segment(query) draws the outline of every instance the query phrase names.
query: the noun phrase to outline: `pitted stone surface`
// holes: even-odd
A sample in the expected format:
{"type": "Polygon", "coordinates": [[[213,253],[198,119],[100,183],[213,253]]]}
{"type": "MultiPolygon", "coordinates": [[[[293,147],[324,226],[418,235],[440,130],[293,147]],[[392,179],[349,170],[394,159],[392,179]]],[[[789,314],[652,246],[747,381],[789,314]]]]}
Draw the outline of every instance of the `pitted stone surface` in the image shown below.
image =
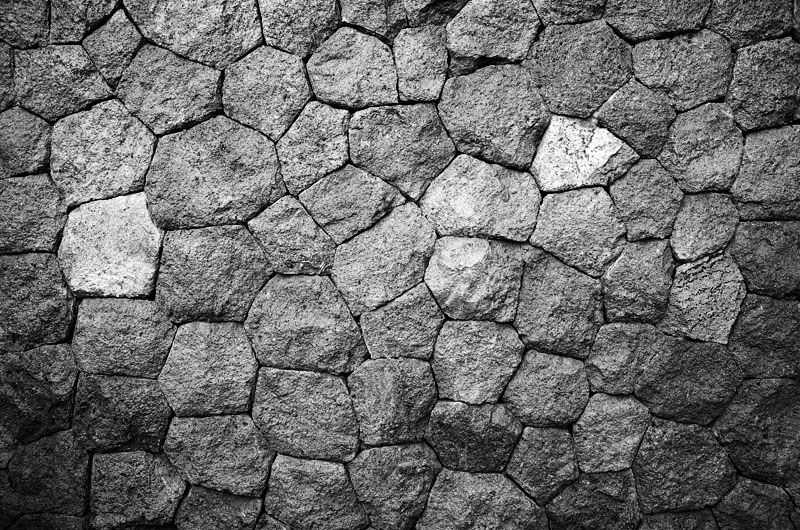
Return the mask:
{"type": "Polygon", "coordinates": [[[672,530],[676,528],[689,528],[693,530],[718,530],[718,526],[713,513],[708,509],[679,512],[666,512],[658,514],[644,515],[642,526],[642,530],[672,530]]]}
{"type": "Polygon", "coordinates": [[[50,155],[51,127],[46,121],[20,107],[14,107],[0,114],[0,179],[22,174],[35,172],[45,168],[50,155]]]}
{"type": "Polygon", "coordinates": [[[266,44],[305,58],[336,30],[340,13],[335,0],[258,0],[264,37],[266,44]]]}
{"type": "Polygon", "coordinates": [[[393,49],[398,78],[398,90],[401,101],[430,101],[438,99],[445,81],[448,64],[445,29],[437,26],[425,26],[417,28],[411,28],[400,31],[394,40],[393,49]]]}
{"type": "Polygon", "coordinates": [[[667,346],[668,338],[651,325],[638,323],[613,323],[605,325],[598,331],[591,353],[586,361],[586,372],[592,391],[613,394],[632,394],[643,365],[651,356],[664,350],[667,346]]]}
{"type": "Polygon", "coordinates": [[[723,527],[735,530],[744,530],[750,528],[756,528],[775,529],[792,527],[791,516],[793,504],[786,492],[779,487],[750,480],[745,478],[741,478],[734,489],[727,494],[713,510],[714,516],[723,527]]]}
{"type": "Polygon", "coordinates": [[[724,36],[737,48],[782,36],[792,29],[793,16],[797,17],[796,8],[793,15],[791,2],[786,2],[779,0],[770,0],[754,3],[743,0],[729,2],[718,0],[712,0],[710,10],[704,25],[724,36]]]}
{"type": "Polygon", "coordinates": [[[49,4],[46,0],[24,1],[6,1],[0,6],[0,10],[4,23],[0,29],[0,38],[16,47],[27,48],[47,43],[49,28],[49,4]]]}
{"type": "Polygon", "coordinates": [[[797,265],[800,254],[800,222],[741,222],[730,245],[730,254],[738,266],[750,291],[779,298],[793,297],[800,294],[800,269],[797,265]]]}
{"type": "Polygon", "coordinates": [[[611,0],[606,4],[604,15],[608,23],[625,37],[637,41],[674,33],[700,29],[701,25],[708,10],[711,0],[692,0],[688,2],[677,3],[654,0],[611,0]]]}
{"type": "Polygon", "coordinates": [[[25,252],[51,252],[56,249],[57,239],[63,228],[67,218],[67,206],[57,188],[46,174],[28,176],[5,179],[0,178],[0,252],[20,253],[25,252]]]}
{"type": "Polygon", "coordinates": [[[588,530],[596,528],[606,528],[614,530],[635,530],[640,519],[640,512],[636,500],[636,486],[633,475],[628,471],[611,473],[582,474],[578,480],[567,486],[546,508],[551,530],[588,530]]]}
{"type": "Polygon", "coordinates": [[[50,8],[50,42],[74,42],[81,41],[89,31],[112,12],[117,2],[113,0],[92,0],[76,2],[72,0],[52,0],[50,8]]]}
{"type": "Polygon", "coordinates": [[[567,484],[578,478],[579,473],[573,440],[567,429],[524,427],[521,437],[507,465],[506,472],[518,485],[540,505],[545,505],[567,484]]]}
{"type": "Polygon", "coordinates": [[[438,25],[444,25],[456,15],[459,11],[467,2],[467,0],[404,0],[404,4],[408,19],[409,24],[414,27],[427,24],[438,25]]]}
{"type": "MultiPolygon", "coordinates": [[[[8,44],[0,43],[0,110],[4,110],[9,107],[14,103],[15,94],[13,85],[14,81],[13,76],[13,50],[8,44]]],[[[444,78],[441,79],[443,84],[444,78]]]]}
{"type": "Polygon", "coordinates": [[[728,195],[713,193],[685,195],[676,219],[670,241],[677,258],[683,261],[693,261],[722,249],[734,235],[739,218],[736,208],[728,195]]]}
{"type": "Polygon", "coordinates": [[[234,495],[197,486],[192,486],[183,501],[175,516],[175,524],[179,530],[195,528],[224,528],[232,530],[248,530],[252,529],[261,510],[262,502],[260,498],[234,495]]]}
{"type": "Polygon", "coordinates": [[[125,11],[120,9],[103,25],[97,29],[84,40],[82,44],[87,53],[104,78],[111,87],[116,87],[124,71],[132,60],[142,41],[142,37],[138,30],[127,17],[125,11]]]}
{"type": "Polygon", "coordinates": [[[562,24],[573,24],[582,22],[586,22],[600,18],[603,14],[605,0],[531,0],[536,9],[537,13],[545,25],[562,24]]]}
{"type": "Polygon", "coordinates": [[[361,27],[390,39],[394,37],[406,24],[406,14],[403,0],[341,0],[342,22],[361,27]]]}

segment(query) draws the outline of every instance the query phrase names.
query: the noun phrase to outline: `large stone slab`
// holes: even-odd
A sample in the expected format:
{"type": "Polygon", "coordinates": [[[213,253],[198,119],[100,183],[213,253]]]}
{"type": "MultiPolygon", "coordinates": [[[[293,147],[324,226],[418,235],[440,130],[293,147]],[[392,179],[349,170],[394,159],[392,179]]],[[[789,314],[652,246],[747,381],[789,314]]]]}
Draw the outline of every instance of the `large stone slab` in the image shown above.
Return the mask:
{"type": "Polygon", "coordinates": [[[393,43],[393,49],[398,78],[398,90],[401,101],[432,101],[438,99],[446,79],[448,63],[448,57],[446,47],[446,33],[444,28],[436,26],[421,26],[423,27],[405,29],[399,32],[393,43]]]}

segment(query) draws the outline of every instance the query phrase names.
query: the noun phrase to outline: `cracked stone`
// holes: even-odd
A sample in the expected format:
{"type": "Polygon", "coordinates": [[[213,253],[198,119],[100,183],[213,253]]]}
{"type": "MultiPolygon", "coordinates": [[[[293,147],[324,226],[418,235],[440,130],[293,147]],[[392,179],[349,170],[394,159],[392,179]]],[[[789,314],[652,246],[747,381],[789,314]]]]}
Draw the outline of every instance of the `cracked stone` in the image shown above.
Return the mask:
{"type": "Polygon", "coordinates": [[[711,0],[694,0],[677,4],[669,3],[657,0],[611,0],[606,4],[604,16],[608,23],[626,38],[636,41],[682,32],[700,29],[709,7],[711,0]]]}
{"type": "Polygon", "coordinates": [[[796,266],[800,258],[800,222],[742,222],[738,226],[730,247],[730,254],[736,262],[750,291],[779,298],[793,297],[800,294],[800,269],[796,266]]]}
{"type": "Polygon", "coordinates": [[[645,515],[641,530],[673,530],[677,528],[683,528],[691,530],[718,530],[718,526],[711,511],[707,509],[697,510],[673,513],[668,512],[659,514],[645,515]]]}
{"type": "Polygon", "coordinates": [[[562,492],[546,506],[551,530],[590,530],[600,528],[611,530],[635,530],[641,518],[636,494],[636,484],[629,470],[611,473],[583,474],[574,482],[566,486],[562,492]]]}
{"type": "Polygon", "coordinates": [[[432,101],[438,99],[446,79],[448,60],[446,45],[446,33],[444,28],[436,26],[425,26],[417,28],[411,28],[400,31],[394,40],[393,49],[398,79],[398,90],[401,101],[432,101]]]}
{"type": "Polygon", "coordinates": [[[0,17],[4,22],[0,28],[0,38],[13,46],[24,48],[47,44],[49,29],[49,3],[45,0],[13,0],[0,4],[0,17]]]}
{"type": "Polygon", "coordinates": [[[92,61],[110,86],[116,87],[125,70],[132,60],[143,40],[138,30],[127,17],[125,11],[120,9],[103,25],[97,29],[82,42],[83,46],[92,61]]]}
{"type": "Polygon", "coordinates": [[[341,0],[341,14],[343,23],[359,26],[390,39],[394,37],[406,24],[406,14],[403,0],[341,0]]]}
{"type": "Polygon", "coordinates": [[[444,25],[455,16],[464,6],[468,0],[404,0],[404,5],[407,13],[408,21],[411,26],[438,25],[444,25]]]}
{"type": "Polygon", "coordinates": [[[612,394],[632,394],[643,364],[653,355],[663,350],[668,338],[651,325],[638,323],[613,323],[602,326],[598,332],[591,353],[586,361],[586,370],[591,391],[612,394]]]}
{"type": "Polygon", "coordinates": [[[555,24],[574,24],[598,19],[602,17],[605,3],[605,0],[532,0],[538,14],[541,19],[547,26],[555,24]]]}
{"type": "Polygon", "coordinates": [[[262,506],[262,502],[260,498],[249,497],[234,495],[197,486],[192,486],[177,512],[175,519],[175,525],[180,530],[215,528],[223,528],[231,530],[250,530],[254,527],[262,506]]]}
{"type": "Polygon", "coordinates": [[[84,0],[80,1],[70,0],[52,0],[50,8],[50,42],[77,42],[82,40],[90,30],[111,13],[117,3],[115,0],[84,0]]]}
{"type": "Polygon", "coordinates": [[[793,14],[792,3],[780,0],[770,0],[754,3],[742,0],[730,2],[718,0],[711,0],[711,7],[705,22],[706,26],[727,38],[735,48],[746,46],[787,34],[792,28],[792,23],[797,7],[793,14]]]}
{"type": "Polygon", "coordinates": [[[265,513],[262,513],[255,528],[257,530],[291,530],[290,528],[272,517],[265,513]]]}
{"type": "Polygon", "coordinates": [[[529,495],[542,507],[559,493],[563,487],[578,478],[579,472],[572,437],[567,429],[525,427],[506,468],[506,473],[529,495]]]}
{"type": "Polygon", "coordinates": [[[0,252],[18,253],[27,252],[51,252],[56,249],[57,239],[63,228],[67,218],[67,207],[57,188],[46,174],[5,179],[0,178],[0,252]]]}
{"type": "Polygon", "coordinates": [[[305,57],[312,53],[317,47],[335,31],[339,22],[339,9],[335,0],[258,0],[265,43],[269,46],[273,46],[299,56],[305,57]]]}
{"type": "Polygon", "coordinates": [[[772,485],[761,483],[745,478],[740,478],[735,488],[728,493],[713,509],[714,516],[722,528],[734,530],[746,530],[754,528],[761,528],[767,530],[779,530],[783,528],[793,528],[792,519],[793,503],[785,491],[778,487],[772,485]]]}
{"type": "Polygon", "coordinates": [[[678,212],[670,242],[677,258],[684,261],[693,261],[722,249],[734,235],[739,219],[737,210],[729,196],[725,194],[705,193],[694,195],[686,195],[678,212]]]}
{"type": "Polygon", "coordinates": [[[0,43],[0,110],[4,110],[13,104],[15,97],[13,73],[13,49],[8,45],[4,43],[0,43]]]}
{"type": "Polygon", "coordinates": [[[50,155],[51,127],[46,121],[20,107],[13,107],[0,114],[0,180],[20,174],[31,173],[42,170],[46,167],[50,155]]]}

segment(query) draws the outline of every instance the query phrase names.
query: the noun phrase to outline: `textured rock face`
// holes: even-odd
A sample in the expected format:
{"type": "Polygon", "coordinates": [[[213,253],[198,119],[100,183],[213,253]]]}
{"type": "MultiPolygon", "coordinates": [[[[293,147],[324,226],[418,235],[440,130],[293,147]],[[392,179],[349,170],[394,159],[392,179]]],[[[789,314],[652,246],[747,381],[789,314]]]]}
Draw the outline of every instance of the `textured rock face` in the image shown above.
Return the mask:
{"type": "Polygon", "coordinates": [[[0,44],[0,109],[5,109],[13,104],[15,96],[13,84],[13,52],[11,47],[7,44],[0,44]]]}
{"type": "Polygon", "coordinates": [[[259,0],[262,28],[266,44],[303,57],[308,56],[323,41],[336,30],[339,14],[337,3],[333,0],[259,0]]]}
{"type": "Polygon", "coordinates": [[[634,40],[648,39],[666,34],[700,29],[703,19],[708,11],[711,0],[693,0],[680,5],[661,2],[654,0],[610,0],[606,5],[604,14],[607,22],[625,37],[634,40]]]}
{"type": "Polygon", "coordinates": [[[712,0],[710,9],[706,22],[706,26],[726,37],[736,48],[781,36],[792,28],[792,4],[775,0],[771,0],[754,4],[744,1],[739,1],[730,3],[717,0],[712,0]]]}
{"type": "Polygon", "coordinates": [[[677,258],[684,261],[693,261],[723,248],[734,235],[739,218],[737,210],[729,196],[723,194],[709,193],[708,194],[686,195],[678,212],[671,240],[671,244],[677,258]]]}
{"type": "Polygon", "coordinates": [[[737,530],[758,527],[768,529],[792,528],[791,515],[793,505],[788,495],[781,488],[747,479],[742,477],[735,487],[713,510],[715,518],[723,527],[737,530]]]}
{"type": "Polygon", "coordinates": [[[177,512],[175,518],[176,528],[225,528],[233,530],[247,530],[253,528],[262,506],[261,499],[234,495],[197,486],[192,486],[177,512]]]}
{"type": "Polygon", "coordinates": [[[506,473],[529,495],[540,505],[545,505],[567,484],[578,478],[579,472],[572,438],[568,430],[562,429],[525,427],[506,468],[506,473]]]}
{"type": "Polygon", "coordinates": [[[396,35],[398,31],[406,25],[406,14],[403,0],[344,0],[341,4],[343,22],[359,26],[390,39],[396,35]]]}
{"type": "Polygon", "coordinates": [[[571,24],[596,20],[602,16],[605,2],[600,0],[531,0],[541,20],[547,25],[558,24],[571,24]]]}
{"type": "Polygon", "coordinates": [[[639,508],[636,501],[636,486],[633,475],[628,471],[613,473],[584,474],[576,481],[565,488],[546,508],[551,530],[589,530],[595,528],[607,528],[611,530],[632,530],[636,528],[640,518],[639,508]]]}
{"type": "Polygon", "coordinates": [[[93,0],[82,2],[75,2],[71,0],[54,0],[51,5],[50,36],[50,42],[71,42],[80,41],[90,30],[94,26],[111,13],[115,6],[116,2],[109,0],[93,0]]]}
{"type": "Polygon", "coordinates": [[[670,530],[676,528],[690,528],[696,530],[716,530],[719,528],[712,512],[708,509],[679,512],[667,512],[659,514],[644,515],[643,519],[642,528],[648,530],[670,530]]]}
{"type": "Polygon", "coordinates": [[[443,27],[432,26],[405,29],[399,32],[394,41],[393,49],[398,78],[398,90],[401,101],[429,101],[438,99],[445,81],[448,62],[446,47],[446,33],[443,27]]]}
{"type": "Polygon", "coordinates": [[[15,2],[7,2],[2,5],[3,18],[6,22],[0,30],[0,37],[5,41],[15,46],[25,48],[40,44],[46,44],[48,36],[48,18],[49,14],[47,2],[43,1],[22,2],[18,1],[15,2]]]}
{"type": "MultiPolygon", "coordinates": [[[[50,154],[51,128],[46,121],[20,107],[14,107],[0,114],[0,178],[5,178],[21,174],[42,170],[46,164],[50,154]]],[[[14,86],[12,81],[9,86],[14,86]]]]}
{"type": "Polygon", "coordinates": [[[754,292],[780,298],[795,296],[800,292],[800,272],[796,266],[797,260],[800,255],[800,222],[743,222],[738,226],[730,247],[730,253],[740,269],[749,289],[754,292]]]}
{"type": "Polygon", "coordinates": [[[64,226],[67,216],[67,207],[57,188],[45,174],[34,175],[0,180],[0,252],[20,253],[25,252],[52,252],[56,248],[57,238],[64,226]]]}
{"type": "Polygon", "coordinates": [[[662,351],[668,338],[659,332],[654,326],[636,323],[613,323],[603,326],[597,333],[591,353],[586,361],[586,371],[590,386],[593,391],[611,394],[629,394],[633,393],[642,365],[653,355],[662,351]]]}
{"type": "Polygon", "coordinates": [[[106,81],[112,87],[116,87],[124,71],[132,60],[142,41],[142,37],[138,30],[127,17],[124,10],[117,10],[109,20],[85,39],[82,44],[87,53],[106,81]]]}

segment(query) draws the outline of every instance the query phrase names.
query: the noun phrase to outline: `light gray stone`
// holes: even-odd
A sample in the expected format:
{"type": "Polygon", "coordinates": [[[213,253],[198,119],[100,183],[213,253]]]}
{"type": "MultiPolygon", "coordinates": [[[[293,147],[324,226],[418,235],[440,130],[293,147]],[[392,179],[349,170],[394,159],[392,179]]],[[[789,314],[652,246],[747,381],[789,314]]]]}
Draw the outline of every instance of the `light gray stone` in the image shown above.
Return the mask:
{"type": "Polygon", "coordinates": [[[800,292],[800,269],[797,265],[800,259],[800,222],[762,222],[743,222],[739,224],[729,248],[731,256],[739,267],[749,291],[779,298],[796,297],[800,292]]]}
{"type": "Polygon", "coordinates": [[[666,35],[700,29],[710,6],[711,0],[694,0],[679,3],[654,0],[611,0],[606,4],[604,16],[609,25],[614,28],[627,39],[638,41],[666,35]]]}
{"type": "Polygon", "coordinates": [[[0,179],[38,171],[45,167],[50,156],[51,126],[44,120],[20,107],[13,107],[0,114],[0,179]]]}
{"type": "Polygon", "coordinates": [[[46,174],[33,175],[6,179],[0,178],[0,252],[20,253],[25,252],[51,252],[55,250],[58,237],[62,230],[67,218],[67,206],[57,188],[46,174]]]}
{"type": "Polygon", "coordinates": [[[342,22],[362,27],[372,33],[376,33],[391,40],[406,24],[406,14],[403,0],[341,0],[341,12],[342,22]]]}
{"type": "Polygon", "coordinates": [[[8,44],[0,43],[0,110],[4,110],[9,107],[14,103],[15,95],[13,73],[13,49],[8,44]]]}
{"type": "Polygon", "coordinates": [[[262,502],[260,498],[234,495],[197,486],[192,486],[183,501],[175,516],[175,525],[178,530],[186,530],[216,528],[224,528],[228,530],[252,530],[262,507],[262,502]]]}
{"type": "Polygon", "coordinates": [[[583,474],[574,482],[566,486],[562,492],[547,505],[547,513],[551,530],[587,530],[599,528],[611,530],[635,530],[640,520],[640,512],[637,503],[637,486],[630,471],[608,473],[583,474]]]}
{"type": "Polygon", "coordinates": [[[525,427],[506,468],[506,473],[529,495],[540,505],[544,506],[567,484],[578,478],[579,472],[573,441],[569,431],[565,429],[525,427]]]}
{"type": "Polygon", "coordinates": [[[754,44],[787,34],[792,29],[793,23],[797,16],[797,6],[790,2],[779,0],[771,0],[754,3],[740,0],[732,2],[712,0],[710,10],[706,19],[705,24],[708,28],[724,36],[737,48],[754,44]]]}
{"type": "Polygon", "coordinates": [[[541,19],[547,26],[555,24],[572,24],[594,20],[601,18],[604,10],[605,0],[532,0],[538,14],[541,19]]]}
{"type": "Polygon", "coordinates": [[[258,0],[264,37],[266,44],[300,56],[305,57],[312,53],[322,42],[336,30],[340,15],[338,4],[335,0],[258,0]]]}
{"type": "Polygon", "coordinates": [[[120,9],[105,23],[84,39],[82,44],[90,58],[110,86],[116,87],[124,71],[130,63],[143,40],[138,30],[127,17],[125,11],[120,9]]]}
{"type": "Polygon", "coordinates": [[[649,358],[667,347],[668,338],[651,325],[638,323],[611,323],[601,327],[596,336],[591,353],[586,361],[586,372],[592,391],[610,394],[632,394],[643,365],[649,358]]]}
{"type": "Polygon", "coordinates": [[[436,26],[424,26],[417,28],[411,28],[400,31],[393,41],[393,49],[398,78],[398,90],[401,101],[432,101],[438,99],[446,78],[448,59],[446,47],[446,33],[443,27],[436,26]]]}
{"type": "Polygon", "coordinates": [[[709,193],[687,195],[684,197],[676,219],[670,241],[673,250],[677,258],[684,261],[693,261],[722,249],[734,235],[739,219],[737,210],[729,196],[724,194],[709,193]]]}
{"type": "Polygon", "coordinates": [[[52,0],[50,6],[50,42],[80,42],[88,32],[112,12],[117,3],[115,0],[85,0],[81,1],[69,0],[52,0]]]}
{"type": "Polygon", "coordinates": [[[47,44],[49,29],[49,3],[44,0],[16,0],[3,3],[0,7],[0,13],[5,23],[0,28],[0,38],[13,46],[25,48],[47,44]]]}

